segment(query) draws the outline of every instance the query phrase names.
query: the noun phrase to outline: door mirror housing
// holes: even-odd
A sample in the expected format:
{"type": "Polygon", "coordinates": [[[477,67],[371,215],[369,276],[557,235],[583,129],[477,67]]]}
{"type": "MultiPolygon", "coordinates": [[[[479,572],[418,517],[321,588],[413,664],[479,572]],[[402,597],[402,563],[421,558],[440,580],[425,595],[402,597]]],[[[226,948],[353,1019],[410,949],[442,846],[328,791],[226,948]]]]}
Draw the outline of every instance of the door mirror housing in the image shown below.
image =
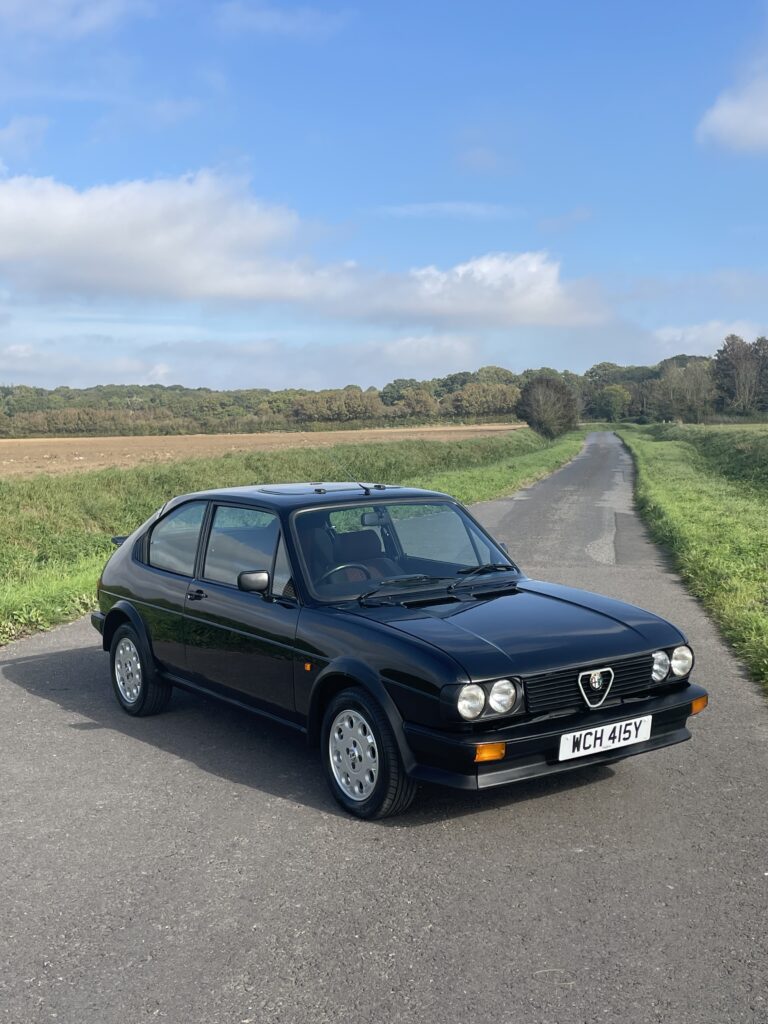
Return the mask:
{"type": "Polygon", "coordinates": [[[255,593],[264,593],[268,590],[270,583],[270,575],[268,571],[262,570],[244,571],[239,573],[237,579],[238,587],[241,591],[255,593]]]}
{"type": "Polygon", "coordinates": [[[362,513],[360,518],[361,524],[366,527],[380,527],[385,521],[385,516],[382,510],[376,511],[367,511],[362,513]]]}

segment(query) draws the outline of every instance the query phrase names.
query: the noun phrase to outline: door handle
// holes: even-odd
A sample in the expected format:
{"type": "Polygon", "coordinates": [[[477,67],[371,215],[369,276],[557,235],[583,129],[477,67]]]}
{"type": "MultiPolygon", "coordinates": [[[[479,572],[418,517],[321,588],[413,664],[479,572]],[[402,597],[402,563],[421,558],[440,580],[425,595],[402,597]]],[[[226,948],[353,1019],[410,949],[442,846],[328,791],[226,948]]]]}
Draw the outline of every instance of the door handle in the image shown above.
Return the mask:
{"type": "Polygon", "coordinates": [[[203,599],[207,597],[207,592],[199,588],[188,592],[187,596],[190,601],[198,601],[203,599]]]}

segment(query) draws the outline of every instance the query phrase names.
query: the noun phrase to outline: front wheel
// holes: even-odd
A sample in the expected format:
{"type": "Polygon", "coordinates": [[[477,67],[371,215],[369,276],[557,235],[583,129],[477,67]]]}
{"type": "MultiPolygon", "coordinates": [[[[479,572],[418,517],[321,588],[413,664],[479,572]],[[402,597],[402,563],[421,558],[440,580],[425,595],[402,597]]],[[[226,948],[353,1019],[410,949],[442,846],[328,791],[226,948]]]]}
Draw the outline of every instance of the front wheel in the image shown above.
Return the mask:
{"type": "Polygon", "coordinates": [[[136,631],[130,625],[122,625],[115,631],[110,648],[110,660],[112,683],[116,698],[124,711],[133,716],[146,716],[162,711],[170,699],[172,686],[159,675],[152,658],[136,631]]]}
{"type": "Polygon", "coordinates": [[[350,688],[339,693],[332,699],[325,712],[321,736],[321,749],[327,780],[335,798],[344,809],[361,818],[376,819],[404,812],[410,805],[415,795],[416,785],[407,775],[403,767],[393,731],[385,712],[374,698],[360,688],[350,688]]]}

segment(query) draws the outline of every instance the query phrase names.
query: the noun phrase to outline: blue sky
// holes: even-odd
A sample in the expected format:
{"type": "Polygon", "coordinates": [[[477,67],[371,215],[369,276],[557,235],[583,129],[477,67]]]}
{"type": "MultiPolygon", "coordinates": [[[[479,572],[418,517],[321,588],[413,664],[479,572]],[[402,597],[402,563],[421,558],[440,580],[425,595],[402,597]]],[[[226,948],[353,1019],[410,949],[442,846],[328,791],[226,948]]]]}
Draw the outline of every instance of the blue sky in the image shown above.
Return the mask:
{"type": "Polygon", "coordinates": [[[289,3],[276,0],[0,0],[0,382],[43,385],[154,381],[212,387],[380,385],[397,376],[428,377],[494,362],[517,370],[542,364],[581,371],[598,361],[653,362],[679,351],[712,353],[730,330],[750,338],[768,331],[768,8],[765,3],[542,2],[535,5],[487,0],[289,3]]]}

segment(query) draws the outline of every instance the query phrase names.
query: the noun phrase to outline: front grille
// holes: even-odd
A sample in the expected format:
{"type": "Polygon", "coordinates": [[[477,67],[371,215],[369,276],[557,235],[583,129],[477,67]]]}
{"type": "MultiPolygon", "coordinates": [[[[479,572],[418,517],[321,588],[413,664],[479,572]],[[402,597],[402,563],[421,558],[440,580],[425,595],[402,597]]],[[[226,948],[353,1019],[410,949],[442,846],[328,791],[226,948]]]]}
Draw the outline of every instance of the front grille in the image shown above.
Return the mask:
{"type": "Polygon", "coordinates": [[[614,672],[614,679],[605,704],[610,704],[614,699],[642,694],[652,687],[651,675],[653,660],[651,654],[635,658],[613,662],[605,661],[566,670],[532,676],[524,679],[527,707],[530,713],[545,713],[572,707],[586,707],[578,683],[580,673],[610,666],[614,672]]]}

